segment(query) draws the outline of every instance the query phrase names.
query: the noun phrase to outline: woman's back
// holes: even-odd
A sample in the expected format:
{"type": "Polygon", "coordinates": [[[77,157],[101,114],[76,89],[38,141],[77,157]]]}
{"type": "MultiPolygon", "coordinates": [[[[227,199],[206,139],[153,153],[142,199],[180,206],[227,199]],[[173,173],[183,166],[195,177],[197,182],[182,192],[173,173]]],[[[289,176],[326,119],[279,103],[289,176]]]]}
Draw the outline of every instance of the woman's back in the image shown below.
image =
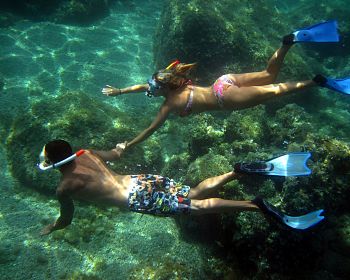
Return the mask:
{"type": "Polygon", "coordinates": [[[216,99],[211,86],[209,87],[203,87],[191,85],[187,85],[182,88],[183,89],[171,91],[166,95],[166,104],[171,107],[172,112],[181,116],[186,116],[192,113],[198,113],[207,110],[214,110],[219,109],[216,99]]]}

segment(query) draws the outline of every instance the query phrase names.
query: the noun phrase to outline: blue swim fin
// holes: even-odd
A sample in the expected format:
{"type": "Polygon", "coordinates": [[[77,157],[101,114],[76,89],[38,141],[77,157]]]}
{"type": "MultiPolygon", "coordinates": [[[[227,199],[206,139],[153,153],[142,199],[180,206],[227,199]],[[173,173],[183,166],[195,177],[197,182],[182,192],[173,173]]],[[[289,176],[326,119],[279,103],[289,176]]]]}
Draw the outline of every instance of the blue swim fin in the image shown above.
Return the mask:
{"type": "Polygon", "coordinates": [[[296,216],[294,217],[286,215],[280,211],[275,207],[264,200],[259,196],[252,200],[252,204],[253,203],[258,206],[261,211],[267,216],[272,218],[279,223],[286,225],[291,228],[295,229],[304,230],[314,226],[323,220],[325,216],[321,216],[324,210],[322,209],[315,211],[309,213],[301,216],[296,216]]]}
{"type": "Polygon", "coordinates": [[[294,37],[293,42],[339,42],[338,25],[336,20],[331,20],[324,22],[320,23],[307,27],[301,29],[294,32],[293,31],[294,37]]]}
{"type": "Polygon", "coordinates": [[[311,157],[311,153],[307,152],[299,152],[295,153],[291,153],[278,157],[277,157],[265,162],[263,161],[259,162],[247,163],[237,163],[234,167],[234,171],[238,173],[252,173],[271,176],[306,176],[311,174],[311,170],[306,166],[307,160],[311,157]]]}
{"type": "Polygon", "coordinates": [[[340,79],[337,79],[327,78],[327,81],[324,86],[325,87],[338,92],[346,94],[350,94],[350,77],[346,78],[340,79]]]}
{"type": "Polygon", "coordinates": [[[283,220],[284,223],[289,226],[296,229],[307,229],[317,224],[322,221],[325,217],[320,215],[322,214],[324,210],[322,209],[320,210],[314,211],[304,215],[292,217],[293,216],[284,215],[283,220]]]}

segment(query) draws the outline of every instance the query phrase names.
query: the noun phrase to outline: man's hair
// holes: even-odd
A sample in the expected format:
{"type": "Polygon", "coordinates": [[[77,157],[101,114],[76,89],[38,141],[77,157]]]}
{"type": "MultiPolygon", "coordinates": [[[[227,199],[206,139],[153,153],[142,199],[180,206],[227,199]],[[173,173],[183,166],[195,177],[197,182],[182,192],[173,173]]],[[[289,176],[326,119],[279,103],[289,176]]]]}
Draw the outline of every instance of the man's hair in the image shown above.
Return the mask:
{"type": "Polygon", "coordinates": [[[45,145],[45,150],[48,158],[52,163],[56,163],[72,155],[73,154],[72,149],[72,148],[68,142],[64,140],[55,140],[51,141],[45,145]]]}

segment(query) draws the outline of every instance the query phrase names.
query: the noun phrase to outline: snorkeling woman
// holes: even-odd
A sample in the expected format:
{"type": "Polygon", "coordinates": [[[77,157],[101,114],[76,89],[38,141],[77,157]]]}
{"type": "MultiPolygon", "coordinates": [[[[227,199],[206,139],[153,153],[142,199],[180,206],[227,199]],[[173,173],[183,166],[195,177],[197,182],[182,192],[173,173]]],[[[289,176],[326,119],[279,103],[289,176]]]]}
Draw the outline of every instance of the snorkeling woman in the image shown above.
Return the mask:
{"type": "Polygon", "coordinates": [[[288,51],[295,42],[306,42],[305,36],[305,32],[314,32],[313,37],[307,41],[318,42],[334,42],[338,40],[335,21],[329,21],[297,31],[283,37],[283,44],[273,55],[268,62],[266,69],[260,72],[247,73],[241,74],[226,74],[217,79],[212,86],[204,87],[192,84],[189,75],[195,64],[186,64],[176,61],[172,63],[167,67],[153,74],[152,78],[148,80],[148,84],[142,84],[124,88],[115,88],[108,85],[102,89],[102,93],[108,96],[117,96],[123,94],[135,92],[146,92],[147,95],[157,97],[162,95],[165,99],[159,110],[158,114],[149,127],[144,130],[132,140],[125,145],[127,149],[145,140],[157,130],[166,120],[171,113],[184,117],[194,113],[200,113],[205,111],[220,110],[239,110],[255,106],[262,103],[267,100],[276,97],[283,96],[290,93],[316,86],[322,86],[345,93],[344,88],[349,90],[349,79],[341,80],[330,79],[320,75],[315,76],[312,80],[308,80],[295,82],[275,83],[278,74],[280,70],[285,57],[288,51]],[[335,31],[330,31],[330,25],[335,31]],[[320,29],[324,32],[320,36],[320,29]],[[304,32],[301,37],[301,32],[304,32]]]}

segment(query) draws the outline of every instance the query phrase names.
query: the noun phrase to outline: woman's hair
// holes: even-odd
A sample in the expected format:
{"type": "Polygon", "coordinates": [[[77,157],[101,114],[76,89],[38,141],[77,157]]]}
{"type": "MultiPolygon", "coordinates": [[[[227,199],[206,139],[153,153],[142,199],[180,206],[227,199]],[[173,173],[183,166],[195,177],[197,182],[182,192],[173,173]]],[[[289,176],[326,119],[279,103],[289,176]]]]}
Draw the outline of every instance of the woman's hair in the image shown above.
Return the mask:
{"type": "Polygon", "coordinates": [[[153,75],[153,78],[158,82],[163,85],[167,86],[171,89],[175,89],[179,88],[184,85],[190,81],[189,75],[191,70],[196,66],[196,63],[189,64],[179,63],[172,63],[165,69],[160,70],[153,75]],[[170,66],[174,64],[176,65],[172,66],[170,66]]]}
{"type": "Polygon", "coordinates": [[[52,163],[56,163],[72,155],[73,153],[72,149],[69,143],[63,140],[55,140],[51,141],[45,145],[45,151],[48,158],[52,163]]]}

